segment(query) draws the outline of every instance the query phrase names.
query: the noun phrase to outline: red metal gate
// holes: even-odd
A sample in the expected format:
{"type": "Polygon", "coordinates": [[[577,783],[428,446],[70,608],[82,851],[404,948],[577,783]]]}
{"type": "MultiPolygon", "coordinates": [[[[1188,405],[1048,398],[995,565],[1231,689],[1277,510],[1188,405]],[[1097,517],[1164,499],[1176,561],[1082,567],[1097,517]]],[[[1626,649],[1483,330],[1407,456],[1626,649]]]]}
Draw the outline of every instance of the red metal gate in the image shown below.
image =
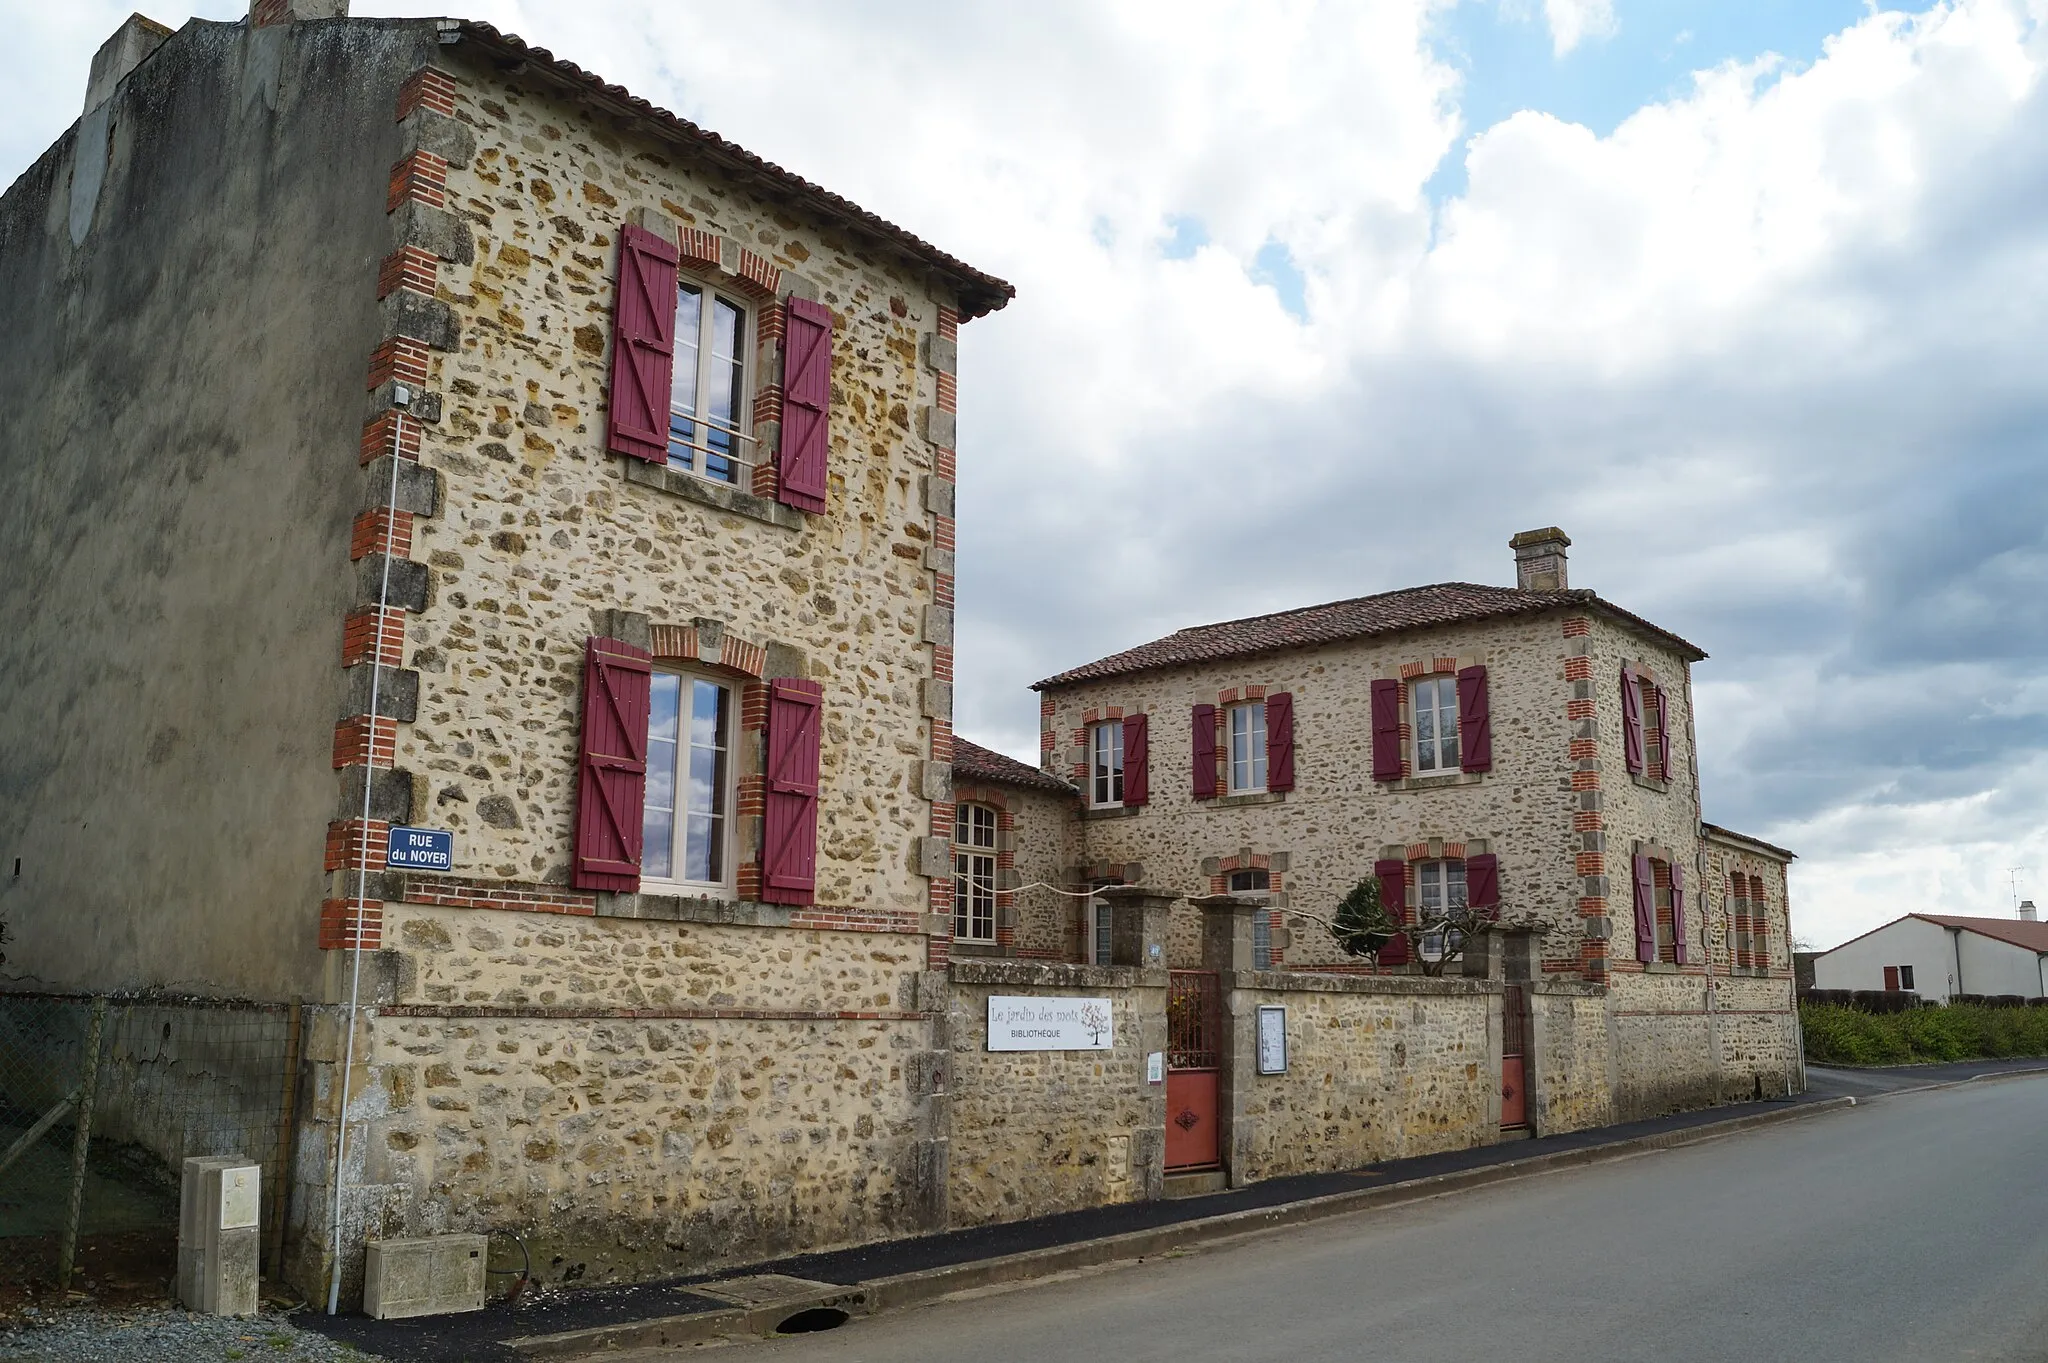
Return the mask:
{"type": "Polygon", "coordinates": [[[1518,985],[1507,985],[1503,995],[1503,1045],[1500,1123],[1503,1129],[1527,1127],[1527,1067],[1528,1006],[1525,988],[1518,985]]]}
{"type": "Polygon", "coordinates": [[[1211,971],[1173,971],[1169,973],[1168,1016],[1166,1167],[1169,1171],[1214,1168],[1220,1164],[1220,1128],[1218,1120],[1218,1098],[1223,1029],[1219,975],[1211,971]]]}

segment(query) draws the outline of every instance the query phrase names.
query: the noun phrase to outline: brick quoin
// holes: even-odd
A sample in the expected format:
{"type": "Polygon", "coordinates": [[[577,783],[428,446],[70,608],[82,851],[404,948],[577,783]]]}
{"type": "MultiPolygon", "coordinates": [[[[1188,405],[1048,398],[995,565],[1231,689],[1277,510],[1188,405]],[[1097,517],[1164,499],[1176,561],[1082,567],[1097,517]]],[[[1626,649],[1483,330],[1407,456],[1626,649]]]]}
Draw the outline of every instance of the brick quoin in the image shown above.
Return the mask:
{"type": "Polygon", "coordinates": [[[386,411],[364,425],[359,452],[359,463],[365,465],[382,456],[390,455],[417,462],[422,442],[421,423],[416,420],[407,420],[401,412],[386,411]]]}
{"type": "Polygon", "coordinates": [[[446,159],[423,149],[412,153],[392,166],[387,195],[387,212],[394,212],[409,200],[429,207],[444,208],[446,201],[445,189],[449,167],[446,159]]]}
{"type": "Polygon", "coordinates": [[[357,560],[374,553],[387,553],[396,559],[409,557],[413,541],[415,513],[380,507],[360,513],[354,522],[351,539],[351,561],[357,560]]]}
{"type": "Polygon", "coordinates": [[[377,297],[381,299],[402,288],[430,297],[435,293],[437,284],[438,256],[416,246],[405,246],[385,257],[380,265],[377,297]]]}
{"type": "Polygon", "coordinates": [[[366,391],[373,390],[385,383],[394,381],[418,386],[426,383],[429,377],[430,349],[425,343],[409,337],[393,337],[384,341],[373,354],[366,378],[366,391]]]}
{"type": "Polygon", "coordinates": [[[376,661],[393,667],[402,665],[406,630],[406,613],[398,608],[371,608],[348,615],[345,620],[341,663],[345,668],[366,661],[376,661]]]}
{"type": "Polygon", "coordinates": [[[383,821],[346,820],[329,823],[326,843],[325,869],[330,872],[341,870],[382,869],[386,860],[390,825],[383,821]]]}
{"type": "Polygon", "coordinates": [[[1579,852],[1575,859],[1575,874],[1582,876],[1596,876],[1605,874],[1604,854],[1595,852],[1579,852]]]}
{"type": "Polygon", "coordinates": [[[946,412],[955,412],[957,408],[957,380],[955,374],[939,373],[936,377],[936,402],[939,409],[946,412]]]}
{"type": "Polygon", "coordinates": [[[937,332],[942,339],[957,340],[959,317],[958,310],[948,307],[942,306],[938,309],[937,332]]]}
{"type": "Polygon", "coordinates": [[[1562,624],[1562,633],[1565,638],[1585,637],[1590,635],[1590,622],[1587,618],[1579,617],[1565,619],[1562,624]]]}
{"type": "Polygon", "coordinates": [[[321,950],[352,950],[359,946],[366,951],[381,948],[383,918],[383,905],[381,901],[352,899],[328,899],[321,903],[318,944],[321,950]]]}
{"type": "Polygon", "coordinates": [[[955,451],[948,447],[938,447],[935,456],[935,473],[941,478],[948,481],[957,481],[957,459],[955,451]]]}
{"type": "Polygon", "coordinates": [[[1574,681],[1590,680],[1592,676],[1592,661],[1590,657],[1578,656],[1565,659],[1565,676],[1567,680],[1574,681]]]}
{"type": "Polygon", "coordinates": [[[457,88],[455,81],[445,73],[431,68],[421,68],[406,79],[400,88],[395,107],[395,121],[404,121],[415,109],[424,108],[434,113],[452,117],[456,111],[455,103],[457,88]]]}
{"type": "Polygon", "coordinates": [[[1576,771],[1571,774],[1571,782],[1573,791],[1586,791],[1600,789],[1600,773],[1596,771],[1576,771]]]}
{"type": "Polygon", "coordinates": [[[332,756],[332,767],[337,770],[353,766],[366,766],[390,770],[395,764],[395,750],[397,735],[397,721],[388,717],[355,716],[336,725],[332,756]]]}
{"type": "Polygon", "coordinates": [[[1599,831],[1604,828],[1604,815],[1597,811],[1579,811],[1574,814],[1573,828],[1575,832],[1588,832],[1599,831]]]}

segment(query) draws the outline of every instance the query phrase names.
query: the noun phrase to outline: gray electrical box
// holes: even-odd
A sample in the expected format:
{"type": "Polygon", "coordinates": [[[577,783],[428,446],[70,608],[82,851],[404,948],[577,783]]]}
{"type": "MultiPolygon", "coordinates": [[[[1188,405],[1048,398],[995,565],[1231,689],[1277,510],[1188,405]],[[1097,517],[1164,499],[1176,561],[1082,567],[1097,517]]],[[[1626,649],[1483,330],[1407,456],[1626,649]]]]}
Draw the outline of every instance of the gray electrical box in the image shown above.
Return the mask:
{"type": "Polygon", "coordinates": [[[484,1306],[487,1241],[483,1234],[452,1234],[440,1236],[372,1241],[367,1246],[364,1287],[364,1311],[377,1320],[478,1310],[484,1306]]]}
{"type": "Polygon", "coordinates": [[[189,1310],[205,1314],[237,1316],[255,1315],[259,1307],[260,1246],[260,1167],[242,1156],[187,1158],[182,1167],[177,1289],[180,1302],[189,1310]]]}

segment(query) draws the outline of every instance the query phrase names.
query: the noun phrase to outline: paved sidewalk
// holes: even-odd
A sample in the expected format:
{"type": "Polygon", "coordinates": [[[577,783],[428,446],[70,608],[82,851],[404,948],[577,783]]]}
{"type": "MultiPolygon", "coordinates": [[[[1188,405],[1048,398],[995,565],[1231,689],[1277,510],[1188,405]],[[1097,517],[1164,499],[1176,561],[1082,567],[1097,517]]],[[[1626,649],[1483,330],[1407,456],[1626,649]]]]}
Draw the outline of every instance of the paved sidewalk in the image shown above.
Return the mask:
{"type": "Polygon", "coordinates": [[[1817,1091],[1787,1100],[1732,1105],[1555,1136],[1384,1162],[1354,1171],[1292,1176],[1198,1197],[1120,1204],[1005,1224],[977,1227],[770,1262],[715,1274],[553,1293],[512,1306],[500,1304],[466,1315],[378,1323],[358,1314],[329,1318],[311,1310],[293,1318],[294,1325],[328,1335],[372,1354],[408,1363],[458,1363],[517,1359],[511,1340],[729,1309],[730,1304],[693,1293],[688,1289],[747,1274],[776,1273],[823,1283],[854,1285],[1226,1216],[1578,1151],[1594,1151],[1810,1107],[1841,1095],[1817,1091]]]}
{"type": "Polygon", "coordinates": [[[1844,1096],[1867,1097],[1948,1083],[2013,1074],[2048,1073],[2048,1057],[2021,1057],[2004,1059],[1985,1059],[1929,1064],[1880,1067],[1830,1067],[1808,1063],[1808,1098],[1844,1096]]]}

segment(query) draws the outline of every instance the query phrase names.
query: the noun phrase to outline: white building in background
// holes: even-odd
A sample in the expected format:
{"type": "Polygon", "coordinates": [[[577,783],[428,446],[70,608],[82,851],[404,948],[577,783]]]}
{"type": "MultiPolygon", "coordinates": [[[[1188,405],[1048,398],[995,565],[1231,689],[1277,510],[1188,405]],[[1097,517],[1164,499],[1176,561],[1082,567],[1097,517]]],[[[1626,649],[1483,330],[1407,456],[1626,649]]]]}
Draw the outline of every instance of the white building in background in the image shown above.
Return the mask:
{"type": "Polygon", "coordinates": [[[2035,920],[2031,900],[2021,906],[2021,919],[1909,914],[1815,956],[1814,964],[1816,989],[1913,990],[1929,1001],[1945,1002],[1954,995],[2017,995],[2032,998],[2048,995],[2048,924],[2035,920]]]}

